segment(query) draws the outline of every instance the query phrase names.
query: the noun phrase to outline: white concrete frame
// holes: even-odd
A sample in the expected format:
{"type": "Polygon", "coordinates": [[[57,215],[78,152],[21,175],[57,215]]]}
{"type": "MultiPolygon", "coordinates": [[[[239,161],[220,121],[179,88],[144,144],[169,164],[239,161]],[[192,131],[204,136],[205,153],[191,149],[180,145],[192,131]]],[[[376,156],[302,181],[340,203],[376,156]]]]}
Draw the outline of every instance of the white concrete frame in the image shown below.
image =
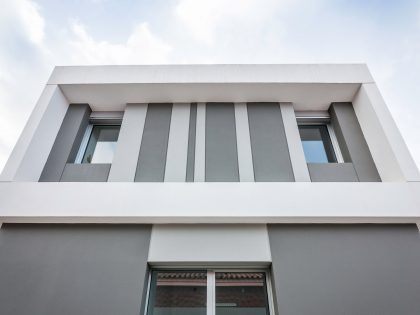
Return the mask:
{"type": "MultiPolygon", "coordinates": [[[[56,67],[5,167],[0,180],[0,222],[76,222],[211,223],[324,222],[347,223],[351,222],[416,223],[420,221],[420,174],[366,66],[362,65],[187,65],[183,66],[122,66],[56,67]],[[37,183],[66,112],[69,103],[89,103],[93,111],[122,111],[128,103],[150,103],[148,102],[197,103],[197,119],[194,185],[182,183],[37,183]],[[251,180],[248,141],[243,133],[246,128],[243,107],[245,102],[280,102],[294,172],[297,182],[289,183],[198,183],[205,181],[205,114],[206,102],[237,102],[235,114],[240,132],[238,148],[243,179],[251,180]],[[297,142],[297,133],[292,111],[325,111],[332,102],[352,102],[361,127],[383,183],[306,183],[308,176],[303,165],[303,153],[291,144],[297,142]]],[[[118,167],[125,163],[122,157],[122,145],[134,141],[130,146],[138,154],[141,138],[122,141],[117,150],[115,164],[111,169],[110,181],[133,180],[136,155],[132,155],[129,164],[130,174],[116,175],[118,167]]],[[[140,133],[144,127],[141,122],[136,128],[140,133]]],[[[170,143],[174,143],[176,135],[170,135],[170,143]]]]}

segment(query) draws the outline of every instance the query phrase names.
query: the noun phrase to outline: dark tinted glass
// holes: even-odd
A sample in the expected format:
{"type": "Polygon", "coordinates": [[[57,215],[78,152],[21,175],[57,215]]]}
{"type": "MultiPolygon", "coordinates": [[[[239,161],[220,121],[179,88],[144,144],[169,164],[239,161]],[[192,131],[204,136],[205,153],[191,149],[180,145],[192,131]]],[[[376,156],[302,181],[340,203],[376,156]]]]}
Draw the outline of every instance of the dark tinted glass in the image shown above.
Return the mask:
{"type": "Polygon", "coordinates": [[[207,287],[207,277],[206,272],[159,272],[157,271],[152,273],[152,280],[147,315],[206,315],[207,287]]]}
{"type": "Polygon", "coordinates": [[[333,163],[337,162],[337,161],[331,141],[328,131],[327,125],[300,125],[299,130],[303,148],[307,164],[308,163],[333,163]]]}
{"type": "Polygon", "coordinates": [[[267,293],[265,279],[265,274],[260,272],[222,272],[220,273],[216,273],[216,315],[268,315],[269,313],[267,293]]]}

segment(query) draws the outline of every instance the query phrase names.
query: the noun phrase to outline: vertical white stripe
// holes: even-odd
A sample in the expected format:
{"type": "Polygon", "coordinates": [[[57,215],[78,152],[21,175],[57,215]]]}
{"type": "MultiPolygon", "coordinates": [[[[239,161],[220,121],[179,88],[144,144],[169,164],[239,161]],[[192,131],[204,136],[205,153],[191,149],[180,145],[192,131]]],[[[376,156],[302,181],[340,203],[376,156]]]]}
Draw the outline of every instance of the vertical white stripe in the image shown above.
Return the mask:
{"type": "Polygon", "coordinates": [[[254,175],[253,164],[251,146],[250,134],[248,116],[247,107],[247,103],[234,103],[235,112],[235,116],[236,134],[237,140],[238,158],[239,174],[241,182],[255,182],[254,175]]]}
{"type": "Polygon", "coordinates": [[[148,104],[144,103],[139,104],[128,104],[125,110],[116,148],[108,179],[109,182],[132,182],[134,181],[140,149],[144,127],[147,112],[148,104]]]}
{"type": "Polygon", "coordinates": [[[206,107],[206,103],[198,103],[197,106],[196,129],[196,138],[195,155],[194,182],[205,182],[205,135],[206,107]]]}
{"type": "Polygon", "coordinates": [[[207,314],[205,315],[215,315],[216,311],[215,298],[215,272],[210,270],[207,273],[207,314]]]}
{"type": "Polygon", "coordinates": [[[297,123],[295,114],[292,103],[280,103],[280,108],[281,112],[286,136],[287,140],[290,157],[296,183],[297,182],[311,182],[310,177],[301,141],[297,123]]]}
{"type": "Polygon", "coordinates": [[[173,104],[171,120],[169,134],[167,156],[166,160],[165,175],[164,182],[185,182],[186,180],[187,159],[188,153],[189,120],[190,116],[190,103],[176,103],[173,104]]]}

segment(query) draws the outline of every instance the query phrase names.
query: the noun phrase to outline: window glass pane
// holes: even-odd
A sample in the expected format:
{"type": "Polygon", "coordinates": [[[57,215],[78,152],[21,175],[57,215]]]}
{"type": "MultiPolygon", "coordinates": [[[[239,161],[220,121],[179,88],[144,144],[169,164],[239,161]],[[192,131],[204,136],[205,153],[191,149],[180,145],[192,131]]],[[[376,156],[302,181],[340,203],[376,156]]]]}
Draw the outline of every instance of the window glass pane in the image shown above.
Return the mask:
{"type": "Polygon", "coordinates": [[[148,309],[147,315],[206,315],[207,287],[207,276],[206,272],[183,272],[153,272],[148,309]]]}
{"type": "Polygon", "coordinates": [[[327,127],[326,125],[300,125],[299,128],[300,135],[305,156],[307,163],[332,163],[337,162],[327,127]]]}
{"type": "Polygon", "coordinates": [[[265,274],[261,272],[221,272],[216,274],[216,315],[267,315],[269,314],[267,293],[265,281],[265,274]]]}
{"type": "Polygon", "coordinates": [[[120,129],[120,126],[107,126],[95,125],[93,128],[82,162],[83,163],[112,163],[113,158],[120,129]]]}

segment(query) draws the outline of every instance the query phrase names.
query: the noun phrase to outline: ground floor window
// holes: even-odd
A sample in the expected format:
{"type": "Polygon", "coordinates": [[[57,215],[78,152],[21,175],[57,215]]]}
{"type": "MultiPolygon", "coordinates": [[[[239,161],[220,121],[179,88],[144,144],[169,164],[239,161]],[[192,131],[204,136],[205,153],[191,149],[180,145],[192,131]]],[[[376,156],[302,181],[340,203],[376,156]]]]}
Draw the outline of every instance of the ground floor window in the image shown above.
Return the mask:
{"type": "Polygon", "coordinates": [[[190,271],[154,270],[151,274],[147,310],[147,315],[250,315],[270,315],[269,302],[269,289],[267,283],[267,273],[263,271],[226,271],[204,270],[190,271]]]}

